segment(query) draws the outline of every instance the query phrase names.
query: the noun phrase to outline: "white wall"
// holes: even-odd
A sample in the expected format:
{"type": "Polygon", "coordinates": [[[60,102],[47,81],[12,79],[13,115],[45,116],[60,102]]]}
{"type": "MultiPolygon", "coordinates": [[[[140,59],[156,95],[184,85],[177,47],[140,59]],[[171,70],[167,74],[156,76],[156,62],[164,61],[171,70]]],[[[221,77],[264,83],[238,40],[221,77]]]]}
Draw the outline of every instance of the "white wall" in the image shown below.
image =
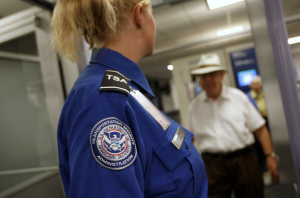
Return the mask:
{"type": "Polygon", "coordinates": [[[62,68],[63,68],[64,81],[67,93],[68,94],[69,94],[75,82],[79,76],[80,74],[89,63],[92,51],[90,50],[89,49],[89,45],[85,42],[83,38],[82,39],[82,44],[81,49],[78,50],[77,54],[79,54],[79,57],[81,61],[79,63],[73,62],[69,60],[65,57],[61,57],[62,68]]]}
{"type": "Polygon", "coordinates": [[[77,63],[72,62],[66,58],[64,57],[62,57],[61,60],[63,71],[64,78],[64,82],[67,94],[69,94],[74,84],[74,83],[79,76],[79,70],[77,64],[77,63]]]}

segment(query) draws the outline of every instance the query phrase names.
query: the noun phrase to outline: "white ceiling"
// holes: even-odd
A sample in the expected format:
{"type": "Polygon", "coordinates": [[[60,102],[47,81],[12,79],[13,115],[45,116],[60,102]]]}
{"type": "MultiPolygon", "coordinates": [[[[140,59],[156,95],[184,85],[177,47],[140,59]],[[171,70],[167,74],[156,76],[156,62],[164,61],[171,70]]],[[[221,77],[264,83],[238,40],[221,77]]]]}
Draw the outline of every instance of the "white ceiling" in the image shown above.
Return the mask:
{"type": "MultiPolygon", "coordinates": [[[[193,0],[171,6],[169,5],[154,10],[154,16],[156,21],[157,29],[156,41],[154,53],[151,57],[143,58],[139,64],[146,75],[164,78],[171,78],[171,72],[167,70],[167,66],[171,60],[177,58],[194,54],[198,54],[204,51],[207,51],[242,42],[252,41],[251,28],[249,20],[247,15],[247,11],[245,2],[238,3],[225,7],[214,10],[209,10],[205,0],[193,0]],[[241,24],[247,31],[245,33],[234,36],[219,38],[216,35],[219,30],[223,30],[232,27],[240,26],[241,24]],[[184,47],[187,43],[189,47],[184,47]]],[[[300,14],[300,0],[282,0],[283,9],[286,18],[300,14]]],[[[291,37],[300,35],[300,22],[299,20],[295,22],[287,23],[288,32],[291,37]]]]}
{"type": "MultiPolygon", "coordinates": [[[[177,3],[173,5],[167,5],[155,7],[154,12],[154,16],[156,21],[157,31],[156,41],[154,53],[151,57],[143,58],[139,64],[146,75],[161,78],[171,78],[171,72],[166,69],[167,66],[172,59],[214,49],[241,42],[252,41],[250,28],[245,2],[238,3],[225,7],[214,10],[209,10],[205,0],[181,0],[182,3],[177,3]],[[246,31],[238,35],[221,38],[216,37],[217,31],[242,25],[246,31]]],[[[17,12],[33,6],[21,0],[0,0],[0,17],[4,17],[17,12]]],[[[286,18],[300,15],[300,0],[282,0],[283,9],[286,18]]],[[[287,23],[288,32],[291,37],[300,35],[300,20],[287,23]]],[[[47,0],[54,3],[57,0],[47,0]]]]}
{"type": "Polygon", "coordinates": [[[250,26],[246,12],[244,2],[240,3],[224,8],[209,11],[204,0],[195,0],[193,1],[188,1],[188,2],[167,7],[164,9],[154,10],[154,16],[156,20],[157,30],[157,34],[156,49],[182,43],[190,42],[204,38],[215,36],[217,31],[225,29],[229,27],[234,27],[239,25],[243,25],[245,29],[250,27],[250,26]],[[228,10],[231,14],[231,24],[227,24],[226,14],[228,10]]]}

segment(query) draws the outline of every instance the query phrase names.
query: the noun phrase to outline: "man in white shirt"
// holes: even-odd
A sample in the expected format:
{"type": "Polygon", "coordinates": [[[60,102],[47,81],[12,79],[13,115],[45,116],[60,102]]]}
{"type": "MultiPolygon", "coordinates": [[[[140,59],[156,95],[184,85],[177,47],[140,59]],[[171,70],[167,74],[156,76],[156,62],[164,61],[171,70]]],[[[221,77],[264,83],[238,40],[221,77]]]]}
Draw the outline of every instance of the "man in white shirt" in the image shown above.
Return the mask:
{"type": "Polygon", "coordinates": [[[204,91],[199,94],[191,103],[189,109],[189,128],[195,135],[194,143],[196,147],[201,154],[205,164],[209,183],[209,198],[223,198],[230,197],[233,190],[236,198],[257,198],[264,197],[263,192],[263,182],[262,175],[256,154],[252,147],[254,140],[254,136],[252,132],[256,133],[257,137],[263,148],[266,157],[267,167],[271,173],[274,184],[278,179],[277,164],[270,136],[265,125],[265,121],[243,92],[235,88],[228,87],[222,84],[222,82],[226,69],[220,65],[220,61],[217,54],[202,55],[199,65],[199,68],[192,70],[191,74],[199,76],[200,80],[199,82],[204,91]]]}

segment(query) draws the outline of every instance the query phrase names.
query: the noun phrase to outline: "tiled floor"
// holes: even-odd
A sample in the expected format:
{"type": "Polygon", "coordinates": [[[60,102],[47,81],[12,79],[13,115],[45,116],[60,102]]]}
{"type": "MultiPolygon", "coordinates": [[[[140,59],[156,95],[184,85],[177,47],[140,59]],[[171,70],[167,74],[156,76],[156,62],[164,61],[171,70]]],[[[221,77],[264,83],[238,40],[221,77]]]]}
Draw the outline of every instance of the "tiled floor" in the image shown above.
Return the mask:
{"type": "Polygon", "coordinates": [[[300,198],[298,197],[300,196],[296,197],[296,192],[293,183],[288,183],[286,184],[278,184],[274,186],[270,187],[266,187],[265,190],[265,198],[300,198]]]}
{"type": "MultiPolygon", "coordinates": [[[[293,184],[292,183],[290,184],[278,184],[274,186],[268,187],[265,188],[265,198],[300,198],[299,196],[297,197],[293,184]]],[[[231,198],[235,198],[234,194],[233,196],[232,194],[231,198]]]]}

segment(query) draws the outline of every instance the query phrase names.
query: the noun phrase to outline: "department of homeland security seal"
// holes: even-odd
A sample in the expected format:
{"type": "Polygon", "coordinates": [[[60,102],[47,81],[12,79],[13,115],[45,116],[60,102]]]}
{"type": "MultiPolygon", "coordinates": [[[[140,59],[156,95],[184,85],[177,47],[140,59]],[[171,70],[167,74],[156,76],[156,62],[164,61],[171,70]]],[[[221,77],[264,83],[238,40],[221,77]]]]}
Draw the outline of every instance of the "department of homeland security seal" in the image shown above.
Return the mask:
{"type": "Polygon", "coordinates": [[[125,124],[116,118],[112,117],[111,118],[107,118],[100,121],[95,125],[91,132],[90,138],[90,142],[93,155],[98,163],[103,166],[109,169],[116,170],[120,170],[124,169],[132,164],[136,158],[137,152],[135,141],[132,133],[129,127],[125,124]]]}

